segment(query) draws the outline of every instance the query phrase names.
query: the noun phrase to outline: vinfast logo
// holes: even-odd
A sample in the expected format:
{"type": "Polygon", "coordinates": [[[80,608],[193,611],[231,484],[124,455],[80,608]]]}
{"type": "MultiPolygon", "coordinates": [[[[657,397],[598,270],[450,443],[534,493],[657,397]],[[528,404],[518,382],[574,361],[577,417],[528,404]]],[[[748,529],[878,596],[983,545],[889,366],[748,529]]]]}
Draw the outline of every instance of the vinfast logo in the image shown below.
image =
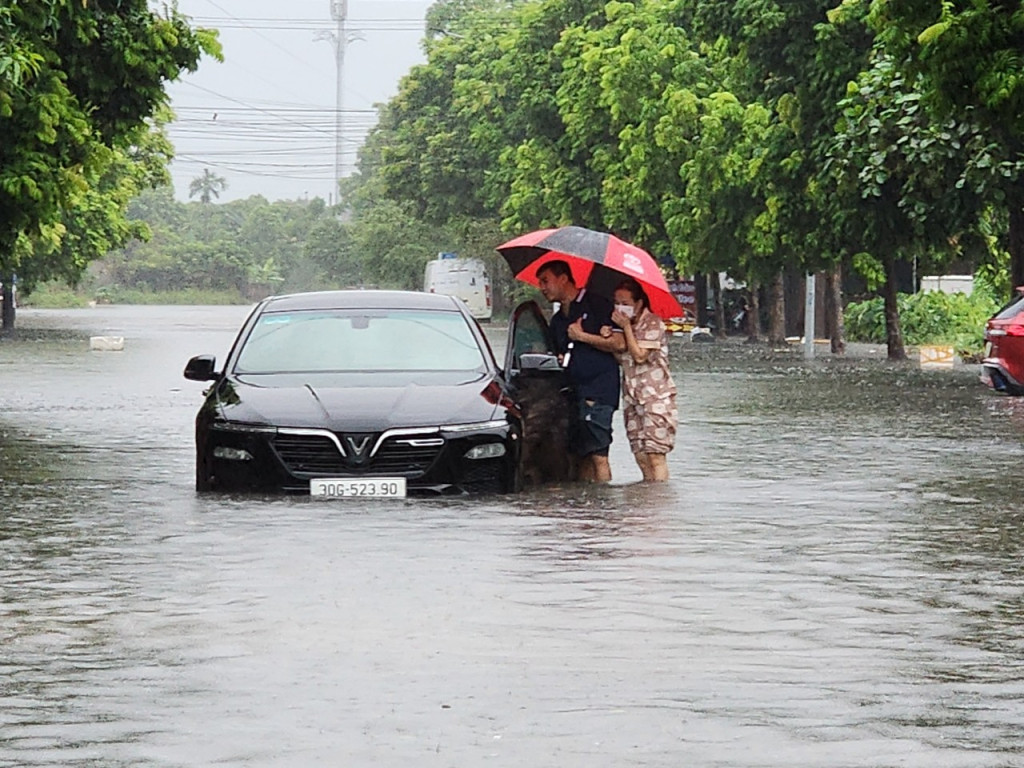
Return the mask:
{"type": "Polygon", "coordinates": [[[344,443],[351,463],[357,465],[365,463],[369,456],[370,441],[372,436],[369,434],[353,434],[344,436],[344,443]]]}

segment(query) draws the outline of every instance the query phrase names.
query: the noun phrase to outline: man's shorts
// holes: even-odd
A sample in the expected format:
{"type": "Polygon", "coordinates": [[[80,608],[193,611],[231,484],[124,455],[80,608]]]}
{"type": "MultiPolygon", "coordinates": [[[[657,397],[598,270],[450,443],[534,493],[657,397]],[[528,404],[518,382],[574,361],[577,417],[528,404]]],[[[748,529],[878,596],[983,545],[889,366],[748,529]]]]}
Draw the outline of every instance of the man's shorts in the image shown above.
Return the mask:
{"type": "Polygon", "coordinates": [[[576,456],[584,457],[592,455],[607,456],[612,440],[612,419],[616,407],[606,405],[590,400],[580,399],[578,403],[577,416],[573,423],[570,438],[570,448],[576,456]]]}

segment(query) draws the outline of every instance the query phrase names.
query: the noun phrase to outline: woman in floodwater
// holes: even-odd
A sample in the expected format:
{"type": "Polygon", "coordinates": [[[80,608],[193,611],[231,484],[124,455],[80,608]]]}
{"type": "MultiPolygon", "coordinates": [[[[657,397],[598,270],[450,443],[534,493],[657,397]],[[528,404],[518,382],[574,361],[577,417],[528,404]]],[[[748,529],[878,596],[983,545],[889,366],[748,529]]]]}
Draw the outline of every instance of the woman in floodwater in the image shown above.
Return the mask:
{"type": "Polygon", "coordinates": [[[677,421],[676,388],[670,373],[666,330],[663,321],[650,310],[650,302],[642,286],[635,279],[627,278],[618,285],[614,293],[615,308],[611,319],[623,331],[627,350],[618,354],[622,371],[623,413],[628,441],[645,481],[664,481],[668,479],[667,454],[674,446],[677,421]]]}

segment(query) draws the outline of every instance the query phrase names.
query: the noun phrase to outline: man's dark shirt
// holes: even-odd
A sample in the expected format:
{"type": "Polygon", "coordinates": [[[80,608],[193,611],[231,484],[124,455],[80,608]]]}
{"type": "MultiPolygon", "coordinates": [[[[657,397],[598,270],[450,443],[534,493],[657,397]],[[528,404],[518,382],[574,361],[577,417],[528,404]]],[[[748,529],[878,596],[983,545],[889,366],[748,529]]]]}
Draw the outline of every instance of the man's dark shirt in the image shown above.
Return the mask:
{"type": "MultiPolygon", "coordinates": [[[[614,355],[597,349],[585,343],[574,342],[567,371],[570,380],[574,386],[578,398],[592,400],[617,409],[619,402],[620,387],[619,366],[614,355]]],[[[603,326],[612,326],[611,317],[613,306],[610,300],[581,289],[576,299],[570,303],[568,317],[559,310],[552,315],[550,325],[558,354],[563,355],[567,352],[569,343],[568,327],[582,317],[582,328],[586,333],[598,335],[603,326]]]]}

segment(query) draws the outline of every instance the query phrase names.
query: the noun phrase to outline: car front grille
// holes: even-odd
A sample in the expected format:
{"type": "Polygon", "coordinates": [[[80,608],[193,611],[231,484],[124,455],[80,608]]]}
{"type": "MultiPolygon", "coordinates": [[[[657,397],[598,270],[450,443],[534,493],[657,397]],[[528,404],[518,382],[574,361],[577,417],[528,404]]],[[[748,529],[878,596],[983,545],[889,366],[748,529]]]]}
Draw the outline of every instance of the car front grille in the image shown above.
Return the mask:
{"type": "Polygon", "coordinates": [[[301,435],[280,433],[273,438],[273,446],[281,460],[292,474],[303,476],[329,476],[348,473],[344,458],[333,441],[325,435],[301,435]]]}
{"type": "Polygon", "coordinates": [[[395,475],[409,477],[416,477],[427,472],[445,446],[443,440],[438,437],[427,438],[396,435],[387,437],[372,456],[362,462],[342,454],[334,440],[326,434],[294,434],[283,432],[274,437],[273,446],[276,453],[291,474],[304,477],[333,476],[395,475]]]}
{"type": "Polygon", "coordinates": [[[423,473],[431,466],[443,447],[443,442],[436,445],[417,445],[401,438],[388,438],[383,443],[376,454],[370,461],[372,471],[384,474],[394,474],[403,475],[423,473]]]}

